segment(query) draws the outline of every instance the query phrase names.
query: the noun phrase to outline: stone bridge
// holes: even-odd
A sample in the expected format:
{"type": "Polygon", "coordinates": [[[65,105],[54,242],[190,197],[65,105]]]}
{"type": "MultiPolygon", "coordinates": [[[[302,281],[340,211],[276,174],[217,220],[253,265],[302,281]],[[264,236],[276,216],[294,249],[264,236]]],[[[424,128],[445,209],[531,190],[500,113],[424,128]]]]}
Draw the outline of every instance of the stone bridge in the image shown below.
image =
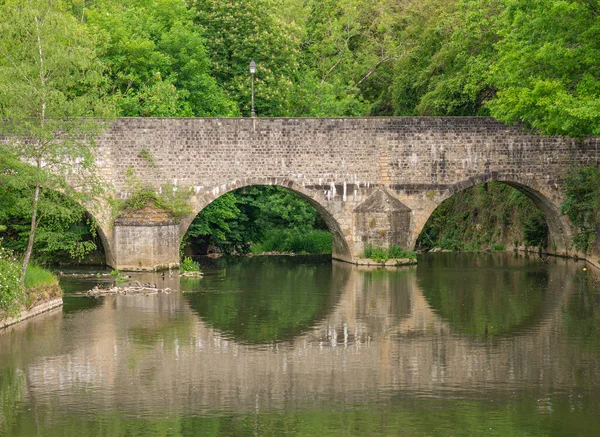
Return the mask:
{"type": "Polygon", "coordinates": [[[571,249],[571,233],[568,219],[560,214],[562,178],[572,167],[598,164],[600,138],[577,139],[539,136],[483,117],[406,117],[402,118],[294,118],[215,119],[133,118],[114,120],[98,142],[98,166],[103,177],[114,190],[111,194],[117,198],[127,198],[132,188],[127,179],[133,177],[160,190],[190,190],[189,202],[194,213],[177,220],[154,211],[145,210],[114,219],[108,209],[100,203],[88,208],[98,222],[109,265],[121,269],[155,269],[178,265],[180,241],[197,213],[218,197],[233,190],[252,185],[279,185],[297,192],[317,208],[333,233],[333,258],[348,261],[356,259],[368,243],[381,247],[392,244],[412,248],[428,218],[443,200],[464,189],[490,181],[502,181],[520,190],[533,200],[545,215],[550,234],[549,249],[562,255],[571,249]]]}

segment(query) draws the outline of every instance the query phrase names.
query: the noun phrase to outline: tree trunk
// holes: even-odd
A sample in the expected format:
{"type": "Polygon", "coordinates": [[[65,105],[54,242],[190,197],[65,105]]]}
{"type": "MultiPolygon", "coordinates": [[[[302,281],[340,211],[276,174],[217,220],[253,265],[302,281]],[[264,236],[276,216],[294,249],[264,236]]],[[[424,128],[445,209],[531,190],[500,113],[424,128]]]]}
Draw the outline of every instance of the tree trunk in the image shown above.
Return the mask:
{"type": "Polygon", "coordinates": [[[37,217],[39,198],[41,188],[39,184],[35,186],[34,194],[32,201],[32,214],[30,231],[29,236],[28,245],[24,256],[20,279],[21,285],[24,285],[26,270],[30,260],[32,252],[34,242],[35,232],[38,224],[37,217]]]}

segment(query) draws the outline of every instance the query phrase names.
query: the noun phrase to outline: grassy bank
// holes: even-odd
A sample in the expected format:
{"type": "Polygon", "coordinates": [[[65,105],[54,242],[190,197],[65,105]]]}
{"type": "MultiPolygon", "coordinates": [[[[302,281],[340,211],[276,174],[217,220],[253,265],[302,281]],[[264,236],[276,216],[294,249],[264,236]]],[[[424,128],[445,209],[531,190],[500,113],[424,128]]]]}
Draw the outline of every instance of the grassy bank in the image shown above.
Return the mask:
{"type": "Polygon", "coordinates": [[[37,265],[29,265],[25,277],[25,307],[28,308],[39,302],[48,300],[62,295],[62,293],[57,276],[53,273],[37,265]]]}
{"type": "Polygon", "coordinates": [[[256,244],[251,247],[251,252],[255,254],[260,254],[272,252],[303,254],[332,254],[332,237],[330,233],[326,231],[316,230],[305,231],[282,229],[273,229],[266,232],[263,239],[260,243],[256,244]]]}
{"type": "Polygon", "coordinates": [[[29,308],[34,305],[62,295],[57,276],[51,272],[39,266],[30,264],[26,272],[24,288],[20,285],[19,281],[21,265],[19,261],[10,251],[0,248],[0,319],[12,316],[16,316],[23,310],[29,308]]]}

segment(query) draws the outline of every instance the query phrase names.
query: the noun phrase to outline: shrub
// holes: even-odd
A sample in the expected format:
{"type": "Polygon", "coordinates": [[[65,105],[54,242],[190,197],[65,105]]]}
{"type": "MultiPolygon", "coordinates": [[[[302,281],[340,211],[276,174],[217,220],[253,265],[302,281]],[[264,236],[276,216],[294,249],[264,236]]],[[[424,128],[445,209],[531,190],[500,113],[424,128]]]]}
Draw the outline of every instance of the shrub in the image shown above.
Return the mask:
{"type": "Polygon", "coordinates": [[[564,183],[563,195],[565,199],[561,206],[561,214],[567,214],[572,223],[573,227],[576,232],[573,239],[576,249],[585,253],[589,253],[596,237],[595,230],[600,208],[600,172],[598,168],[594,167],[584,167],[573,171],[566,176],[564,183]]]}
{"type": "Polygon", "coordinates": [[[200,264],[195,261],[194,261],[189,257],[184,257],[179,267],[180,271],[185,272],[200,272],[200,264]]]}
{"type": "Polygon", "coordinates": [[[397,259],[405,258],[412,259],[416,259],[416,254],[415,252],[406,250],[398,246],[393,245],[389,247],[388,252],[390,258],[397,259]]]}
{"type": "Polygon", "coordinates": [[[379,263],[383,263],[390,259],[402,259],[400,258],[416,259],[416,253],[414,252],[403,249],[401,247],[393,245],[386,249],[382,248],[374,248],[371,243],[370,243],[365,246],[363,254],[364,258],[372,259],[379,263]]]}
{"type": "Polygon", "coordinates": [[[266,232],[261,242],[251,247],[252,253],[258,254],[268,252],[289,252],[299,254],[330,254],[332,251],[332,237],[329,232],[320,230],[314,230],[306,231],[282,229],[272,229],[266,232]]]}
{"type": "Polygon", "coordinates": [[[20,264],[14,256],[12,252],[0,247],[0,318],[14,316],[19,314],[21,306],[25,300],[25,294],[19,280],[20,276],[20,264]]]}

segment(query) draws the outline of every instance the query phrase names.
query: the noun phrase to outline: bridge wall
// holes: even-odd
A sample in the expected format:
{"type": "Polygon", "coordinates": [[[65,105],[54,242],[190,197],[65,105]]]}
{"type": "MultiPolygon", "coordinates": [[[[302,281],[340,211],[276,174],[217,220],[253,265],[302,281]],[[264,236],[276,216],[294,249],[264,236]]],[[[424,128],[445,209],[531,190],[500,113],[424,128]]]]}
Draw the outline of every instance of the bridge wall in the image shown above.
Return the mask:
{"type": "MultiPolygon", "coordinates": [[[[562,137],[543,137],[481,117],[408,117],[404,118],[200,119],[144,118],[117,119],[99,140],[98,165],[105,179],[114,186],[114,195],[119,198],[130,196],[127,180],[132,173],[142,181],[157,187],[168,184],[179,189],[192,188],[194,193],[190,200],[194,214],[179,221],[179,229],[181,238],[196,214],[216,198],[234,189],[250,185],[280,185],[298,192],[316,206],[334,233],[334,256],[349,261],[358,256],[366,244],[382,245],[393,243],[411,248],[433,210],[445,199],[457,192],[480,183],[495,180],[507,182],[531,197],[543,211],[549,224],[552,248],[559,253],[568,252],[570,244],[569,221],[559,213],[562,178],[573,166],[598,165],[600,138],[578,140],[562,137]],[[372,214],[377,220],[365,220],[364,214],[372,214]],[[389,210],[389,199],[399,215],[389,210]]],[[[140,265],[136,258],[119,261],[119,254],[126,252],[114,238],[116,231],[109,229],[113,224],[107,220],[102,223],[113,259],[108,261],[114,265],[140,265]]],[[[144,234],[150,239],[160,237],[151,233],[144,234]]]]}

